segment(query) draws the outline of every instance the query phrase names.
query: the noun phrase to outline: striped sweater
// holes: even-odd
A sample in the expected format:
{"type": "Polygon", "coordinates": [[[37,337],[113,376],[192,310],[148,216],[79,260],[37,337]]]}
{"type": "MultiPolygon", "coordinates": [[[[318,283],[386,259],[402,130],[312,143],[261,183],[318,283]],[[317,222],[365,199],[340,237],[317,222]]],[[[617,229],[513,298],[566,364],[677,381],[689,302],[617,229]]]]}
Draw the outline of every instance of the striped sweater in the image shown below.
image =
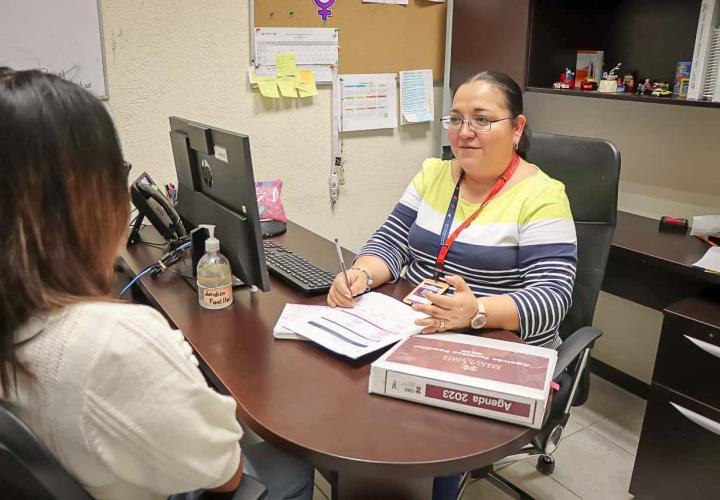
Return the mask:
{"type": "MultiPolygon", "coordinates": [[[[515,302],[520,318],[520,337],[529,344],[554,348],[559,345],[558,327],[570,307],[577,260],[576,235],[568,200],[562,184],[540,171],[491,199],[470,226],[462,231],[448,253],[445,266],[445,275],[456,274],[462,276],[476,296],[507,295],[515,302]]],[[[407,265],[405,277],[414,284],[432,276],[435,260],[440,248],[440,232],[455,185],[451,171],[451,162],[432,158],[427,159],[388,218],[363,247],[359,254],[376,256],[385,262],[395,280],[399,278],[403,269],[407,265]]],[[[464,201],[461,194],[452,226],[451,232],[474,212],[479,205],[464,201]]]]}

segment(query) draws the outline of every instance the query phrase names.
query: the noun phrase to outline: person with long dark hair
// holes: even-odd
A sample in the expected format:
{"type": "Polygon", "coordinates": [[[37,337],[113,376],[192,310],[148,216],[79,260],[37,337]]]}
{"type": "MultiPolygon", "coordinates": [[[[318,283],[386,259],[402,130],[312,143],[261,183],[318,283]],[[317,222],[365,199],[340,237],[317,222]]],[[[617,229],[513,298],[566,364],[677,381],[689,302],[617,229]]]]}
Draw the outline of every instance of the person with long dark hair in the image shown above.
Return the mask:
{"type": "Polygon", "coordinates": [[[262,444],[240,449],[241,428],[235,418],[236,401],[209,388],[182,333],[172,330],[162,316],[150,307],[118,302],[110,297],[115,257],[126,237],[129,216],[128,171],[111,118],[103,105],[91,94],[71,82],[36,71],[17,71],[0,67],[0,397],[12,401],[26,423],[73,476],[97,499],[151,499],[194,490],[233,491],[242,480],[243,468],[267,484],[270,498],[311,499],[313,484],[311,467],[262,444]]]}
{"type": "MultiPolygon", "coordinates": [[[[538,166],[527,162],[528,139],[520,86],[508,76],[500,72],[483,71],[467,79],[456,88],[449,114],[441,119],[454,155],[454,160],[427,159],[389,217],[363,247],[348,274],[350,291],[343,276],[337,276],[328,295],[329,306],[352,307],[358,294],[389,281],[397,280],[406,267],[404,277],[417,284],[429,279],[443,279],[455,289],[451,296],[427,292],[428,304],[413,304],[414,309],[427,313],[429,317],[418,321],[425,333],[444,332],[449,330],[494,328],[515,331],[524,342],[554,349],[561,343],[557,328],[570,307],[577,260],[576,233],[563,184],[549,177],[538,166]]],[[[452,476],[435,480],[434,499],[456,498],[459,476],[452,476]]]]}

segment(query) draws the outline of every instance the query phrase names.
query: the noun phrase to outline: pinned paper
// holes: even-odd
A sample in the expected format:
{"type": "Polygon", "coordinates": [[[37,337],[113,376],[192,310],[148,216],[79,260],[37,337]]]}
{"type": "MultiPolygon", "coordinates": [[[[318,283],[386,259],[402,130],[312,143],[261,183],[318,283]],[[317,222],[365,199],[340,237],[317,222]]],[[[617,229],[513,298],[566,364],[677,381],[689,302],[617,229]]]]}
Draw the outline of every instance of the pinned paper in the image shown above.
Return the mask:
{"type": "Polygon", "coordinates": [[[297,73],[296,61],[296,57],[294,53],[287,53],[283,54],[276,54],[276,72],[278,77],[291,76],[295,76],[297,73]]]}
{"type": "Polygon", "coordinates": [[[277,84],[283,97],[291,97],[296,98],[298,97],[298,93],[296,89],[296,76],[278,76],[277,80],[277,84]]]}
{"type": "Polygon", "coordinates": [[[254,65],[250,65],[248,68],[248,73],[249,81],[251,85],[257,85],[256,73],[254,65]]]}
{"type": "Polygon", "coordinates": [[[309,97],[314,96],[318,94],[313,71],[309,70],[299,70],[295,85],[300,97],[309,97]]]}
{"type": "Polygon", "coordinates": [[[431,121],[433,117],[433,103],[432,70],[400,71],[400,94],[401,124],[405,124],[425,122],[431,121]]]}
{"type": "Polygon", "coordinates": [[[258,77],[256,78],[259,89],[262,96],[272,98],[279,98],[278,85],[275,77],[258,77]]]}

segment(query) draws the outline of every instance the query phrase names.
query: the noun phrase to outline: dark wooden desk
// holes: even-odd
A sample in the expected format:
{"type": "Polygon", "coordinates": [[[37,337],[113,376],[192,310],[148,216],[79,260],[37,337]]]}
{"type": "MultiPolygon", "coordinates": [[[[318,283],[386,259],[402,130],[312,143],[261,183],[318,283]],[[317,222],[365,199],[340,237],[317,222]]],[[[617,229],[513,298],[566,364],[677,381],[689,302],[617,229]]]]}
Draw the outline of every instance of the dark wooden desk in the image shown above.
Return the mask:
{"type": "Polygon", "coordinates": [[[720,277],[691,266],[708,250],[708,245],[696,238],[674,233],[662,233],[658,231],[659,221],[624,212],[618,212],[618,219],[603,285],[604,291],[660,311],[679,300],[694,295],[711,286],[720,284],[720,277]]]}
{"type": "MultiPolygon", "coordinates": [[[[236,290],[233,307],[219,311],[207,311],[198,306],[196,293],[177,275],[166,273],[156,281],[143,277],[140,287],[144,294],[185,336],[196,350],[211,378],[237,400],[239,417],[262,438],[320,468],[336,472],[338,498],[431,498],[432,477],[484,467],[518,450],[534,436],[536,431],[522,427],[389,398],[368,394],[369,362],[355,364],[330,354],[307,342],[272,339],[272,328],[287,302],[324,304],[324,296],[304,297],[273,278],[271,293],[236,290]]],[[[288,233],[277,240],[329,270],[338,268],[333,246],[330,242],[295,224],[289,224],[288,233]]],[[[160,255],[160,250],[144,245],[137,245],[122,252],[121,258],[130,273],[135,274],[160,255]]],[[[383,287],[381,291],[400,298],[410,291],[407,282],[383,287]]],[[[517,340],[510,332],[499,332],[490,335],[508,340],[517,340]]]]}

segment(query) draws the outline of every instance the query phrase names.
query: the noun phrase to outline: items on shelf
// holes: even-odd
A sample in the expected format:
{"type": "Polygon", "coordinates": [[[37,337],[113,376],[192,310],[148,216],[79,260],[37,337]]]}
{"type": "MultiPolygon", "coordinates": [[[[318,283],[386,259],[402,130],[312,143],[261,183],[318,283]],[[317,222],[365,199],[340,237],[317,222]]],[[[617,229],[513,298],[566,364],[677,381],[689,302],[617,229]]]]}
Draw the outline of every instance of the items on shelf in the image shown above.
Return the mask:
{"type": "Polygon", "coordinates": [[[614,93],[618,92],[618,77],[615,72],[619,70],[622,64],[621,62],[620,62],[608,72],[604,72],[603,76],[598,89],[599,92],[610,93],[614,93]]]}
{"type": "Polygon", "coordinates": [[[691,71],[692,61],[678,61],[676,68],[673,91],[673,94],[680,96],[687,96],[690,75],[691,71]]]}
{"type": "Polygon", "coordinates": [[[575,87],[580,89],[587,90],[582,88],[584,81],[593,82],[597,82],[602,74],[604,51],[588,50],[578,50],[576,58],[575,87]]]}

